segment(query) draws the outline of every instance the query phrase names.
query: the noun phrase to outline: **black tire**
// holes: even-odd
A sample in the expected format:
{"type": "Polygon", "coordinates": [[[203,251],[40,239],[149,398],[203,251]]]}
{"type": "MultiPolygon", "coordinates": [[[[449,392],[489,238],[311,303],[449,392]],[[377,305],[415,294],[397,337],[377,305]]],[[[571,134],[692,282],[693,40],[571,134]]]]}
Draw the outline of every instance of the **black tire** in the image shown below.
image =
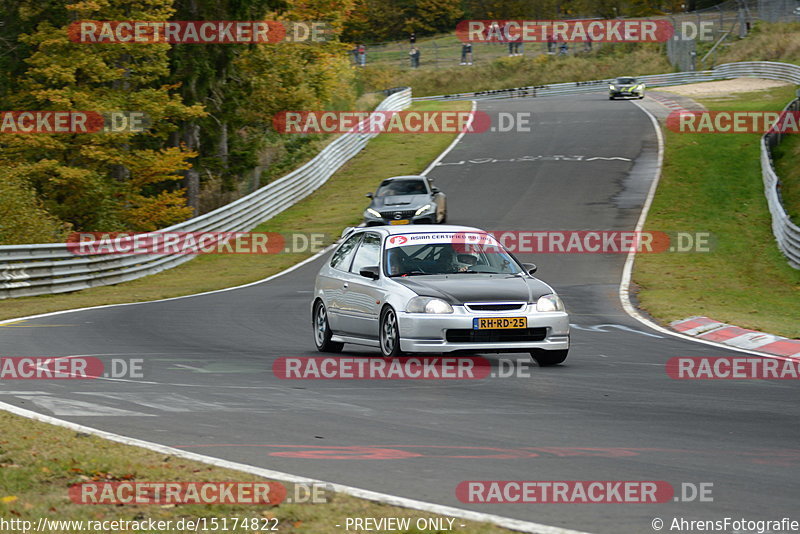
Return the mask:
{"type": "Polygon", "coordinates": [[[379,343],[382,356],[388,358],[399,357],[403,354],[400,348],[399,329],[398,327],[396,313],[393,308],[387,306],[381,311],[379,326],[379,343]]]}
{"type": "Polygon", "coordinates": [[[327,311],[323,302],[318,300],[313,308],[312,321],[312,325],[314,336],[315,346],[319,352],[330,352],[337,353],[342,351],[344,343],[331,341],[332,333],[327,320],[327,311]]]}
{"type": "Polygon", "coordinates": [[[640,95],[639,98],[640,100],[644,98],[644,95],[640,95]]]}
{"type": "Polygon", "coordinates": [[[531,351],[531,355],[540,367],[544,367],[556,365],[563,363],[567,357],[569,349],[563,350],[537,350],[531,351]]]}
{"type": "Polygon", "coordinates": [[[616,97],[610,96],[609,95],[609,100],[614,100],[615,98],[616,97]]]}

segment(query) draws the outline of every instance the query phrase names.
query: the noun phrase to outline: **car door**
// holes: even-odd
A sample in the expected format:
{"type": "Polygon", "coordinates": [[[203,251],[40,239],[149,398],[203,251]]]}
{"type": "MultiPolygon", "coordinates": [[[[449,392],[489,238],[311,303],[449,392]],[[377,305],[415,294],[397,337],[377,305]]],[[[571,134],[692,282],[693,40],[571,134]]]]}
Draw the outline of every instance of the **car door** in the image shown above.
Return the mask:
{"type": "Polygon", "coordinates": [[[377,338],[378,330],[378,322],[381,304],[384,300],[380,280],[375,280],[359,275],[361,268],[372,266],[381,266],[381,235],[376,232],[365,232],[350,268],[348,287],[345,294],[347,312],[342,316],[346,323],[347,331],[360,337],[377,338]]]}
{"type": "Polygon", "coordinates": [[[324,302],[327,308],[329,326],[334,333],[343,332],[342,316],[346,309],[345,295],[347,290],[350,277],[350,266],[363,234],[357,233],[344,241],[331,258],[328,268],[320,274],[319,283],[324,302]]]}

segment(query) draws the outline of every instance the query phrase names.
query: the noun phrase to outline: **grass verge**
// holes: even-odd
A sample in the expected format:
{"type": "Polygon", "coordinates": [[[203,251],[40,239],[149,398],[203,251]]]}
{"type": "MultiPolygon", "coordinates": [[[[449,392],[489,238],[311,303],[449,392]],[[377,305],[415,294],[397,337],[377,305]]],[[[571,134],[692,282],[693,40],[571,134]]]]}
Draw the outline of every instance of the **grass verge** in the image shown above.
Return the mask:
{"type": "MultiPolygon", "coordinates": [[[[358,224],[367,201],[363,195],[374,190],[381,179],[394,175],[419,173],[451,143],[456,135],[431,133],[427,134],[382,134],[371,140],[365,149],[351,160],[311,196],[254,229],[260,232],[304,232],[323,233],[329,236],[328,243],[335,242],[344,227],[358,224]]],[[[130,302],[139,302],[186,295],[240,285],[259,280],[281,271],[312,255],[312,253],[299,254],[239,255],[202,255],[176,268],[124,284],[94,288],[67,294],[7,299],[0,304],[0,320],[75,308],[130,302]]],[[[424,102],[415,104],[412,109],[421,110],[470,110],[470,102],[424,102]]]]}
{"type": "MultiPolygon", "coordinates": [[[[644,229],[654,231],[711,232],[716,246],[709,253],[668,253],[637,256],[633,277],[637,287],[640,307],[662,323],[697,315],[704,315],[739,326],[794,338],[800,337],[800,271],[791,268],[777,247],[771,229],[771,220],[763,190],[759,159],[759,134],[685,134],[665,131],[666,152],[661,180],[644,229]]],[[[793,96],[793,85],[766,91],[740,94],[733,98],[699,100],[710,110],[774,111],[782,109],[793,96]]]]}
{"type": "MultiPolygon", "coordinates": [[[[0,443],[0,520],[31,521],[35,528],[40,518],[62,521],[83,521],[83,527],[92,526],[86,521],[171,521],[171,528],[144,529],[126,528],[84,528],[84,532],[105,531],[123,533],[159,532],[168,533],[196,532],[191,528],[178,528],[178,521],[205,518],[209,531],[253,534],[261,532],[332,534],[341,532],[347,518],[409,518],[413,526],[419,518],[441,517],[433,514],[376,503],[337,493],[322,492],[324,503],[263,505],[245,504],[150,504],[86,505],[73,502],[68,495],[69,485],[91,482],[265,482],[256,476],[108,441],[91,435],[27,419],[0,411],[0,425],[4,430],[0,443]],[[233,527],[235,518],[242,524],[245,518],[255,522],[256,528],[233,527]],[[211,529],[213,518],[221,525],[226,518],[228,529],[211,529]]],[[[455,519],[452,530],[464,534],[473,534],[511,531],[492,525],[455,519]]],[[[78,528],[59,528],[52,524],[38,532],[63,534],[82,531],[78,528]]],[[[3,532],[23,532],[19,522],[2,529],[3,532]]],[[[405,532],[436,532],[431,530],[411,528],[405,532]]],[[[294,495],[293,487],[286,484],[288,495],[294,495]]]]}

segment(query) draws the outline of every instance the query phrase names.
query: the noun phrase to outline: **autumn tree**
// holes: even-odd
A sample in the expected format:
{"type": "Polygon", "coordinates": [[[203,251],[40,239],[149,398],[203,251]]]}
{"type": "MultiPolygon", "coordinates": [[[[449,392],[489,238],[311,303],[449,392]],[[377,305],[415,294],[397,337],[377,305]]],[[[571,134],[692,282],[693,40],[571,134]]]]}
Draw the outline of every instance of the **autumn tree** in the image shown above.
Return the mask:
{"type": "MultiPolygon", "coordinates": [[[[167,137],[176,130],[178,121],[205,115],[202,106],[185,106],[176,92],[177,87],[163,84],[159,81],[168,75],[167,44],[116,43],[86,44],[71,42],[68,37],[68,21],[53,22],[46,20],[37,24],[32,32],[18,39],[32,51],[26,61],[27,67],[15,90],[6,100],[17,110],[113,112],[124,110],[146,113],[152,125],[144,132],[76,134],[3,135],[0,139],[0,165],[22,168],[34,161],[40,164],[27,169],[27,182],[37,191],[47,211],[78,229],[133,230],[151,229],[181,221],[192,214],[186,205],[183,191],[174,185],[192,154],[178,147],[166,147],[167,137]],[[143,165],[144,160],[155,165],[143,165]]],[[[170,0],[105,0],[67,1],[62,5],[70,20],[167,20],[173,13],[170,0]]],[[[21,5],[19,15],[25,21],[36,14],[21,5]]]]}

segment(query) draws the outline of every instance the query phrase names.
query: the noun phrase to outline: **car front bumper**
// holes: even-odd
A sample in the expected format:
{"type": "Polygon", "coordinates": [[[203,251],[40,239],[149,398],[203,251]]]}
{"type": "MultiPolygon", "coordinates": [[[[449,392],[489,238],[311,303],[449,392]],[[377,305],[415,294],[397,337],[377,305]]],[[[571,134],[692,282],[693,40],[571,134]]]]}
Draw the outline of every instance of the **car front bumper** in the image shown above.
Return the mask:
{"type": "Polygon", "coordinates": [[[639,90],[632,91],[630,90],[620,90],[616,91],[610,91],[609,94],[610,97],[630,97],[634,96],[638,97],[643,95],[643,91],[639,90]]]}
{"type": "Polygon", "coordinates": [[[403,352],[444,352],[463,351],[486,352],[503,352],[526,351],[537,349],[554,350],[565,350],[569,348],[569,315],[565,312],[540,312],[530,311],[531,305],[527,310],[505,313],[490,312],[480,313],[469,311],[461,306],[454,306],[454,314],[430,314],[397,312],[400,335],[400,347],[403,352]],[[473,319],[486,317],[498,318],[519,317],[526,317],[528,330],[524,333],[515,329],[482,331],[473,329],[473,319]],[[538,339],[513,340],[507,338],[530,333],[529,337],[538,339]],[[474,337],[474,340],[464,340],[465,337],[474,337]]]}
{"type": "Polygon", "coordinates": [[[365,226],[393,225],[392,224],[436,224],[436,214],[435,212],[399,220],[405,222],[400,222],[397,220],[386,217],[380,218],[369,216],[364,217],[365,226]]]}

